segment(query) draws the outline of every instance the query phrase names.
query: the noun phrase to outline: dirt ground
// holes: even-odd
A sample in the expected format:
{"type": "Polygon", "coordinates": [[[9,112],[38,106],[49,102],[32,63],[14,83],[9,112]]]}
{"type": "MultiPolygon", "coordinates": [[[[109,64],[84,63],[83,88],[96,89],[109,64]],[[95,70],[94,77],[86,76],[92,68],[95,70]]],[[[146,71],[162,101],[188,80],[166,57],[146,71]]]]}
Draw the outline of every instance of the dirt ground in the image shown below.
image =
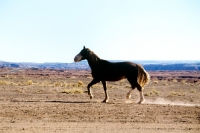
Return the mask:
{"type": "Polygon", "coordinates": [[[114,82],[108,82],[107,86],[110,99],[108,103],[104,103],[100,102],[104,99],[104,92],[101,84],[94,85],[91,89],[94,97],[91,101],[87,94],[86,86],[92,79],[90,75],[90,71],[80,70],[44,70],[33,69],[23,70],[19,69],[15,70],[2,68],[0,71],[0,133],[39,133],[62,133],[66,132],[101,133],[109,132],[116,133],[120,132],[133,133],[139,133],[143,132],[148,133],[168,132],[185,133],[200,133],[200,71],[165,71],[149,72],[151,76],[152,80],[144,89],[144,94],[146,101],[144,104],[136,104],[139,100],[139,92],[135,89],[132,93],[131,100],[126,100],[126,93],[131,89],[129,83],[125,80],[114,82]]]}

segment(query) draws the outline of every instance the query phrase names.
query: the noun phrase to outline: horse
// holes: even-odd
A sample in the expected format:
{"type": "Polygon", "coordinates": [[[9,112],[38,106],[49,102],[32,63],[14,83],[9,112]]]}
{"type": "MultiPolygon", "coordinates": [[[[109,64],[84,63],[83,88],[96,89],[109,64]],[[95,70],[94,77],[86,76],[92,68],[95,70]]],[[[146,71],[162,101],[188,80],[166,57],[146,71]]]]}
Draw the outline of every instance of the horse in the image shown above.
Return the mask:
{"type": "Polygon", "coordinates": [[[99,82],[102,82],[105,94],[105,99],[101,102],[105,102],[105,103],[109,101],[109,96],[107,91],[106,82],[107,81],[118,81],[122,79],[127,79],[131,85],[131,90],[127,93],[126,98],[129,99],[131,98],[131,92],[136,88],[138,89],[140,96],[140,100],[137,104],[141,104],[145,102],[143,91],[144,86],[150,81],[150,77],[149,75],[141,65],[126,61],[127,62],[110,62],[106,60],[104,60],[100,58],[92,51],[84,46],[82,50],[75,56],[74,61],[74,62],[78,62],[82,60],[87,60],[90,67],[91,68],[91,72],[93,79],[88,85],[87,87],[88,91],[88,94],[92,100],[93,96],[93,95],[90,90],[90,87],[95,84],[99,82]]]}

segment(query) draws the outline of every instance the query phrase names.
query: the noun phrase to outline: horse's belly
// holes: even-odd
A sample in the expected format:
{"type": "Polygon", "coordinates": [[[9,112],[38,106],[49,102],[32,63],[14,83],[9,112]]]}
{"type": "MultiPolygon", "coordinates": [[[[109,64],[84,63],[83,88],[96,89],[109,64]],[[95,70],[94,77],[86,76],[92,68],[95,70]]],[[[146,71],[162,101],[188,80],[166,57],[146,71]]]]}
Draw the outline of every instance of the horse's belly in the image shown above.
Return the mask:
{"type": "Polygon", "coordinates": [[[121,73],[117,73],[116,71],[116,73],[110,72],[100,72],[96,73],[92,73],[93,78],[100,79],[98,80],[105,81],[116,81],[126,78],[125,74],[121,73]]]}
{"type": "Polygon", "coordinates": [[[110,81],[116,81],[126,78],[125,76],[121,76],[111,75],[102,75],[101,78],[101,80],[110,81]]]}
{"type": "Polygon", "coordinates": [[[109,77],[105,80],[108,81],[116,81],[126,78],[125,76],[121,76],[119,77],[110,77],[109,79],[109,77]]]}

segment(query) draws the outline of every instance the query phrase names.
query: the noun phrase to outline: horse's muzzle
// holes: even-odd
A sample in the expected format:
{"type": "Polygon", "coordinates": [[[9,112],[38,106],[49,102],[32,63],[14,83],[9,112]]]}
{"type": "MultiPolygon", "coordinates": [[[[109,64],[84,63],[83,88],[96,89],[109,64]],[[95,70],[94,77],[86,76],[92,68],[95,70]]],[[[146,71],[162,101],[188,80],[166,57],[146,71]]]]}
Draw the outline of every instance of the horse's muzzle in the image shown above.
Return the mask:
{"type": "Polygon", "coordinates": [[[78,55],[75,56],[74,61],[74,62],[78,62],[81,61],[82,57],[79,53],[78,55]]]}

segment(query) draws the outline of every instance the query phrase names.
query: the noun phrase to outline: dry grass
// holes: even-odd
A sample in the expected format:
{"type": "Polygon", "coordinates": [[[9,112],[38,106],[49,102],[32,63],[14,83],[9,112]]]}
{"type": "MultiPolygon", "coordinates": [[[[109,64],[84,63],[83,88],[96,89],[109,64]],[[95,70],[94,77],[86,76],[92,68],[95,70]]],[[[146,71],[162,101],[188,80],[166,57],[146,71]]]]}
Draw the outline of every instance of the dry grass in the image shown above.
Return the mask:
{"type": "MultiPolygon", "coordinates": [[[[47,78],[42,79],[40,78],[26,78],[28,77],[10,78],[12,76],[9,76],[9,78],[3,77],[0,78],[0,86],[4,91],[6,87],[7,88],[14,88],[15,92],[22,93],[55,93],[76,94],[80,94],[84,93],[85,90],[87,90],[87,85],[91,80],[88,78],[80,78],[76,77],[75,79],[73,78],[57,78],[59,79],[51,78],[53,79],[47,78]],[[35,89],[30,89],[30,88],[34,88],[35,89]],[[20,88],[25,88],[23,89],[20,88]]],[[[192,97],[199,97],[200,92],[199,89],[200,84],[197,82],[198,83],[193,83],[187,82],[183,79],[178,82],[177,79],[171,80],[161,80],[153,79],[148,85],[144,87],[144,95],[148,97],[168,97],[172,99],[176,99],[179,98],[184,97],[184,99],[189,99],[188,95],[192,95],[192,97]]],[[[131,86],[127,80],[123,78],[123,80],[116,82],[107,82],[107,88],[111,90],[112,92],[114,88],[117,92],[122,90],[126,92],[131,86]]],[[[93,85],[92,88],[96,89],[100,89],[101,93],[104,86],[100,83],[97,84],[93,85]]],[[[98,92],[100,90],[94,90],[98,92]]]]}
{"type": "Polygon", "coordinates": [[[18,88],[16,91],[19,93],[26,93],[26,90],[23,88],[18,88]]]}
{"type": "Polygon", "coordinates": [[[85,84],[83,82],[79,80],[77,84],[78,84],[78,87],[81,87],[85,84]]]}
{"type": "Polygon", "coordinates": [[[91,88],[102,88],[103,86],[99,84],[94,84],[96,85],[91,86],[91,88]]]}
{"type": "Polygon", "coordinates": [[[154,80],[156,81],[153,81],[154,84],[158,84],[158,81],[154,80]]]}
{"type": "Polygon", "coordinates": [[[0,80],[0,85],[8,85],[10,83],[8,81],[4,80],[0,80]]]}
{"type": "Polygon", "coordinates": [[[79,94],[83,93],[83,90],[79,88],[74,88],[72,89],[65,89],[61,92],[63,93],[70,94],[79,94]]]}
{"type": "Polygon", "coordinates": [[[119,85],[125,85],[126,81],[126,79],[123,79],[119,81],[119,85]]]}
{"type": "Polygon", "coordinates": [[[58,81],[56,82],[54,82],[53,86],[56,87],[64,87],[65,85],[65,83],[58,81]]]}
{"type": "Polygon", "coordinates": [[[186,80],[181,80],[182,83],[186,83],[186,80]]]}
{"type": "Polygon", "coordinates": [[[27,83],[27,85],[32,85],[33,83],[33,81],[32,80],[28,80],[27,83]]]}
{"type": "Polygon", "coordinates": [[[130,85],[126,85],[125,88],[131,88],[131,86],[130,85]]]}
{"type": "Polygon", "coordinates": [[[195,93],[198,92],[194,89],[191,89],[190,92],[191,93],[195,93]]]}
{"type": "Polygon", "coordinates": [[[39,90],[37,90],[36,93],[40,93],[44,91],[41,89],[39,90]]]}
{"type": "Polygon", "coordinates": [[[157,96],[161,94],[160,90],[159,92],[154,86],[151,88],[146,88],[145,90],[145,94],[143,95],[148,96],[157,96]]]}
{"type": "Polygon", "coordinates": [[[171,91],[169,95],[167,96],[185,96],[185,93],[182,91],[171,91]]]}

